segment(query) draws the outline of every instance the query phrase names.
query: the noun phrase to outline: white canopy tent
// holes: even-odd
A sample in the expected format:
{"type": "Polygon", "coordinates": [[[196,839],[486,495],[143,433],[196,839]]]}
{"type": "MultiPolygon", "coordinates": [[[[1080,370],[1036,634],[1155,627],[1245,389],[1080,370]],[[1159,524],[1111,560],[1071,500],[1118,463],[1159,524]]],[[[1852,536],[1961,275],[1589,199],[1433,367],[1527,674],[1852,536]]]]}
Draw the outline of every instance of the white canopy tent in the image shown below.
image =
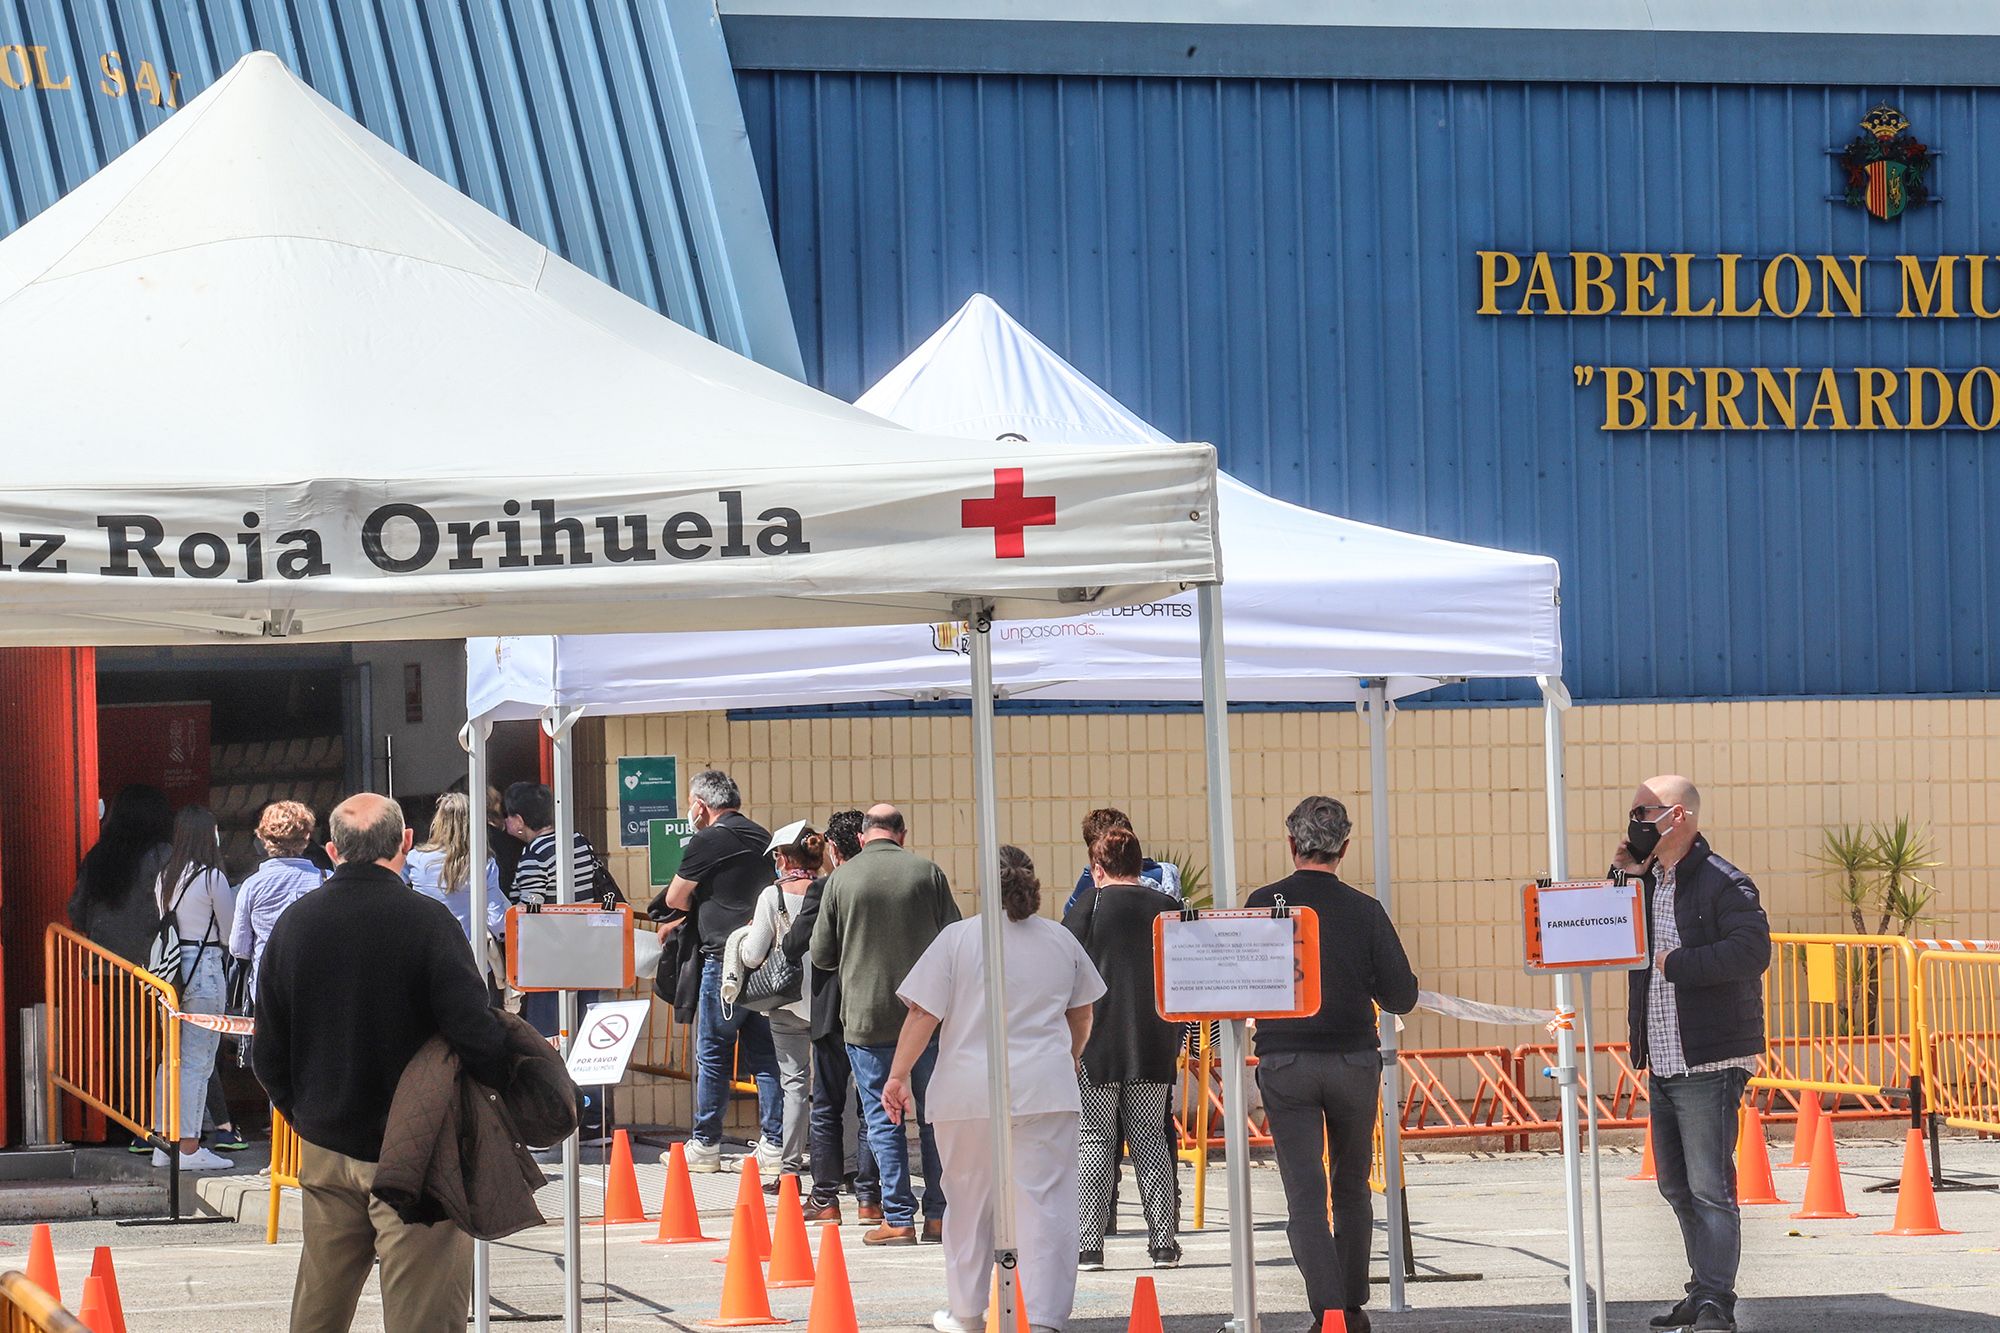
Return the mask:
{"type": "Polygon", "coordinates": [[[1212,578],[1212,450],[1177,445],[1132,452],[1013,442],[982,447],[899,429],[716,346],[594,280],[369,134],[266,55],[253,55],[105,169],[0,243],[0,360],[21,385],[0,492],[0,644],[226,642],[253,639],[461,638],[515,625],[556,632],[884,623],[944,618],[971,587],[1008,619],[1155,596],[1212,578]]]}
{"type": "MultiPolygon", "coordinates": [[[[1391,904],[1386,715],[1389,700],[1460,678],[1534,677],[1545,689],[1551,872],[1564,876],[1558,569],[1553,559],[1437,540],[1285,504],[1223,474],[1219,483],[1220,522],[1230,536],[1229,580],[1219,595],[1229,627],[1224,646],[1228,698],[1236,702],[1361,702],[1369,722],[1376,893],[1391,904]]],[[[947,621],[917,630],[906,626],[769,636],[760,633],[617,635],[570,641],[515,638],[468,643],[468,707],[473,716],[528,717],[554,706],[624,713],[947,698],[963,694],[963,626],[947,621]]],[[[1051,351],[989,298],[978,294],[856,403],[911,428],[978,439],[1158,447],[1168,439],[1051,351]]],[[[1183,700],[1203,696],[1194,598],[1176,597],[1064,621],[1012,626],[994,653],[994,678],[1001,697],[1043,700],[1183,700]]],[[[1254,1279],[1248,1216],[1247,1137],[1232,1114],[1226,1122],[1238,1319],[1254,1318],[1254,1279]]],[[[1584,1296],[1580,1163],[1575,1155],[1575,1097],[1564,1095],[1565,1140],[1575,1315],[1584,1296]]],[[[1385,1132],[1392,1179],[1400,1179],[1396,1029],[1385,1022],[1385,1132]]],[[[1234,857],[1214,846],[1217,904],[1236,902],[1234,857]]],[[[1565,1047],[1558,1077],[1566,1093],[1575,1090],[1574,1051],[1565,1047]]],[[[1391,1307],[1403,1306],[1403,1272],[1391,1255],[1391,1307]]],[[[1402,1223],[1400,1194],[1388,1193],[1393,1252],[1402,1223]]],[[[1225,1069],[1241,1062],[1225,1027],[1225,1069]]],[[[1568,978],[1560,978],[1556,1004],[1571,1008],[1568,978]]]]}
{"type": "MultiPolygon", "coordinates": [[[[1047,616],[1200,588],[1210,642],[1217,633],[1214,452],[1201,444],[1132,451],[967,442],[898,429],[719,349],[591,279],[394,152],[263,53],[252,55],[97,176],[0,243],[0,355],[22,384],[0,496],[0,643],[81,645],[451,637],[500,631],[766,627],[1047,616]]],[[[1000,956],[993,744],[989,633],[973,635],[979,876],[990,957],[1000,956]]],[[[565,1145],[567,1328],[581,1328],[576,1138],[565,1145]]],[[[574,816],[568,753],[575,710],[552,706],[541,717],[557,746],[558,833],[566,839],[574,816]]],[[[1013,1318],[1011,1215],[996,1218],[1006,1316],[1013,1318]]],[[[472,790],[483,787],[484,727],[469,727],[472,790]]],[[[560,896],[577,895],[568,858],[559,858],[560,896]]],[[[482,1264],[476,1279],[478,1325],[489,1320],[482,1264]]],[[[474,863],[484,859],[484,822],[473,820],[474,863]]],[[[1006,1104],[1005,1059],[994,1065],[997,1102],[1006,1104]]],[[[1010,1149],[1002,1117],[994,1146],[1003,1168],[1010,1149]]],[[[564,1028],[574,1030],[574,993],[564,993],[564,1028]]]]}

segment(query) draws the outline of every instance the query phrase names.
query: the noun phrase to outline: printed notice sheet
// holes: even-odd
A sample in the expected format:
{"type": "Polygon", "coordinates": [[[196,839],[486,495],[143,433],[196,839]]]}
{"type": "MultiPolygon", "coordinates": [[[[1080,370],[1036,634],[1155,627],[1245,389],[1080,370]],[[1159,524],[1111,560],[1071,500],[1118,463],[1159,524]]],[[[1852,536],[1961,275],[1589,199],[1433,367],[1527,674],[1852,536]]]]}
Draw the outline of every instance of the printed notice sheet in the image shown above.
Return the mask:
{"type": "Polygon", "coordinates": [[[1298,981],[1294,921],[1261,915],[1205,917],[1193,921],[1165,918],[1160,942],[1162,978],[1161,1012],[1225,1016],[1293,1010],[1298,981]]]}

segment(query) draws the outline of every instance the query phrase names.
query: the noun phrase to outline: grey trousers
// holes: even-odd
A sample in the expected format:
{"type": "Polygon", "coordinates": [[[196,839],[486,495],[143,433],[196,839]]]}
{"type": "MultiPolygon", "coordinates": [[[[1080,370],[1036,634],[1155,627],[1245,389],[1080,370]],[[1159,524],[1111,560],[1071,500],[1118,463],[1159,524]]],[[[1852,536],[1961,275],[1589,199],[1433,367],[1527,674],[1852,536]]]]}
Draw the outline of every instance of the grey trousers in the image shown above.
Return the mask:
{"type": "Polygon", "coordinates": [[[771,1034],[776,1056],[783,1108],[782,1172],[804,1176],[810,1169],[809,1144],[811,1103],[810,1088],[812,1053],[809,1021],[780,1008],[769,1014],[771,1034]]]}
{"type": "Polygon", "coordinates": [[[1373,1217],[1368,1178],[1381,1076],[1381,1055],[1370,1053],[1279,1053],[1260,1057],[1257,1072],[1287,1202],[1287,1233],[1294,1259],[1304,1278],[1315,1326],[1322,1322],[1327,1311],[1360,1309],[1368,1300],[1373,1217]]]}
{"type": "Polygon", "coordinates": [[[384,1327],[399,1333],[463,1333],[467,1323],[472,1283],[473,1239],[453,1224],[413,1225],[402,1223],[390,1207],[370,1195],[376,1165],[302,1141],[299,1171],[304,1236],[291,1313],[290,1333],[345,1333],[351,1326],[362,1289],[379,1258],[384,1327]]]}

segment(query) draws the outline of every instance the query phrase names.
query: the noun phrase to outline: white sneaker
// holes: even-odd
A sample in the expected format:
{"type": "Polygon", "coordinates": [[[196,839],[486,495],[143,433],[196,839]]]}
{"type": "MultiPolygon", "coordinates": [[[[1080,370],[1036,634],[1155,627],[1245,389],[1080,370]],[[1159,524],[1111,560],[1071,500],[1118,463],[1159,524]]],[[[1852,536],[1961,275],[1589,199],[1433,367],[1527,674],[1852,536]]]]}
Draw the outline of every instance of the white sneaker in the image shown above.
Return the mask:
{"type": "Polygon", "coordinates": [[[754,1156],[759,1175],[768,1179],[775,1179],[783,1164],[783,1156],[782,1147],[760,1139],[752,1153],[747,1153],[736,1159],[734,1169],[741,1171],[743,1162],[750,1160],[754,1156]]]}
{"type": "MultiPolygon", "coordinates": [[[[689,1171],[697,1173],[716,1173],[722,1169],[722,1152],[719,1144],[706,1145],[689,1138],[684,1145],[684,1154],[689,1171]]],[[[661,1157],[663,1165],[671,1159],[671,1149],[661,1157]]]]}
{"type": "Polygon", "coordinates": [[[180,1168],[184,1171],[216,1171],[233,1169],[233,1160],[224,1158],[205,1148],[198,1148],[194,1153],[180,1152],[180,1168]]]}
{"type": "Polygon", "coordinates": [[[937,1310],[932,1317],[932,1326],[936,1333],[983,1333],[985,1324],[982,1316],[971,1319],[961,1319],[946,1310],[937,1310]]]}

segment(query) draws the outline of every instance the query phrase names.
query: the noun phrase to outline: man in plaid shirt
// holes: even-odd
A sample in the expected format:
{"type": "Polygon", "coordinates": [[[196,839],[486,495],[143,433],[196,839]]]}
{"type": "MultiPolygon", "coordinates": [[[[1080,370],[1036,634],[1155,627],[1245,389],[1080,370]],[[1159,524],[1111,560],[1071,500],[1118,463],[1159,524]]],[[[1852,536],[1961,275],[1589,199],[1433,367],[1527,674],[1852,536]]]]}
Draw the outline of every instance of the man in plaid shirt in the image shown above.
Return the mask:
{"type": "Polygon", "coordinates": [[[1762,981],[1771,953],[1769,924],[1751,878],[1716,854],[1699,831],[1700,793],[1686,777],[1671,775],[1651,778],[1636,791],[1625,837],[1613,858],[1613,867],[1643,877],[1651,966],[1631,973],[1629,989],[1630,1040],[1636,1064],[1649,1070],[1651,1129],[1659,1190],[1677,1214],[1691,1271],[1683,1301],[1650,1321],[1654,1329],[1692,1329],[1699,1333],[1733,1333],[1741,1244],[1734,1155],[1739,1104],[1765,1047],[1762,981]]]}

